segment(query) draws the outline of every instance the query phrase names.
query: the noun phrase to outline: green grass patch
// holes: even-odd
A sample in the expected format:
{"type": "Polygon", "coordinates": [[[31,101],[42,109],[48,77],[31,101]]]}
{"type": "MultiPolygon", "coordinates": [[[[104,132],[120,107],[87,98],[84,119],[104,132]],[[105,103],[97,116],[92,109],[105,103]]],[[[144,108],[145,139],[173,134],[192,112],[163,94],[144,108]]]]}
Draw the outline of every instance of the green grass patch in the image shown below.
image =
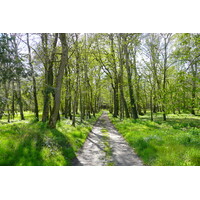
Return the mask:
{"type": "Polygon", "coordinates": [[[104,128],[102,128],[101,131],[103,133],[107,133],[107,134],[103,134],[105,135],[108,135],[108,133],[108,130],[104,128]]]}
{"type": "Polygon", "coordinates": [[[155,121],[150,121],[147,116],[142,116],[139,120],[126,119],[121,121],[117,118],[113,118],[110,114],[109,116],[111,120],[120,133],[121,133],[130,145],[142,159],[145,165],[162,166],[200,166],[200,117],[189,115],[191,114],[185,114],[181,115],[168,115],[168,118],[166,122],[162,121],[162,119],[160,115],[155,116],[155,121]]]}
{"type": "Polygon", "coordinates": [[[102,114],[98,113],[96,118],[92,117],[91,119],[83,121],[84,123],[76,125],[76,127],[71,126],[71,121],[64,119],[57,123],[57,129],[48,129],[46,123],[40,122],[36,122],[32,117],[30,120],[20,121],[17,120],[11,123],[7,123],[3,120],[1,121],[0,126],[0,165],[5,166],[11,166],[15,165],[20,166],[55,166],[71,165],[72,160],[76,157],[75,153],[81,148],[85,141],[89,133],[92,129],[92,125],[96,122],[97,118],[102,114]]]}
{"type": "Polygon", "coordinates": [[[107,166],[114,166],[114,162],[110,161],[112,156],[112,148],[110,147],[109,138],[109,134],[107,129],[103,128],[101,130],[102,134],[102,136],[104,147],[104,151],[106,154],[106,159],[108,162],[107,161],[107,166]]]}
{"type": "Polygon", "coordinates": [[[115,163],[113,162],[109,162],[108,161],[107,166],[115,166],[115,163]]]}

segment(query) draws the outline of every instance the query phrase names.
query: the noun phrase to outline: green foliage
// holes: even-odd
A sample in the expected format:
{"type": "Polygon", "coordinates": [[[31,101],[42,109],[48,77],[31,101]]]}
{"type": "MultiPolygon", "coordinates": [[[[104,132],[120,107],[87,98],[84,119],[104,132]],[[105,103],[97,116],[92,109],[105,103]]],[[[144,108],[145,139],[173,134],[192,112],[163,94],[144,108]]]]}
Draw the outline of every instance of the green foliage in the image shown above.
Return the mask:
{"type": "Polygon", "coordinates": [[[5,34],[0,34],[0,72],[1,70],[0,77],[0,82],[4,82],[7,80],[11,81],[10,80],[23,75],[25,78],[25,69],[22,63],[23,59],[22,60],[22,56],[19,55],[16,42],[16,38],[15,34],[9,34],[3,33],[5,34]]]}
{"type": "Polygon", "coordinates": [[[127,119],[121,121],[118,119],[110,117],[115,126],[142,159],[146,165],[161,166],[169,165],[178,166],[200,166],[200,117],[196,117],[191,115],[184,114],[182,115],[169,115],[168,121],[164,122],[161,119],[161,115],[156,116],[155,123],[145,118],[148,116],[144,116],[140,119],[134,121],[127,119]]]}
{"type": "MultiPolygon", "coordinates": [[[[132,33],[93,33],[83,34],[67,33],[68,59],[63,80],[60,102],[60,111],[68,116],[72,113],[73,108],[76,108],[76,129],[71,128],[71,121],[62,119],[57,125],[57,130],[41,129],[39,123],[32,122],[29,129],[27,123],[35,118],[31,112],[27,113],[23,126],[19,120],[20,116],[15,113],[15,120],[11,119],[16,125],[16,131],[29,132],[26,141],[33,149],[38,145],[42,152],[38,155],[35,151],[35,158],[45,157],[50,151],[48,146],[32,143],[32,126],[36,130],[44,131],[44,138],[39,134],[42,140],[48,141],[53,150],[59,154],[56,158],[52,163],[66,163],[61,159],[64,159],[61,148],[58,144],[62,145],[65,138],[61,136],[70,130],[73,134],[69,134],[66,139],[72,146],[74,151],[81,146],[85,136],[82,132],[89,131],[90,124],[94,122],[92,117],[81,123],[80,114],[84,118],[89,118],[102,108],[108,109],[112,112],[118,109],[118,113],[122,119],[126,103],[130,114],[131,106],[129,85],[132,86],[137,110],[141,115],[151,108],[156,122],[145,120],[129,121],[121,128],[127,131],[127,136],[148,164],[155,163],[159,164],[158,159],[162,151],[168,152],[168,148],[164,150],[164,146],[171,136],[178,145],[173,147],[168,144],[169,148],[181,149],[194,147],[198,143],[195,138],[199,138],[199,127],[196,122],[200,119],[189,115],[173,115],[169,113],[187,113],[200,114],[200,80],[199,76],[200,44],[200,34],[187,33],[173,34],[146,33],[142,34],[132,33]],[[132,139],[130,127],[135,131],[147,133],[136,141],[132,139]],[[168,121],[164,123],[161,119],[163,113],[167,114],[168,121]],[[131,85],[128,80],[127,66],[130,66],[130,73],[131,85]],[[56,137],[56,141],[45,137],[52,134],[56,137]],[[161,134],[167,132],[167,136],[163,138],[161,134]],[[184,133],[178,137],[179,132],[184,133]],[[159,144],[163,149],[159,150],[159,144]],[[179,138],[175,140],[175,135],[179,138]]],[[[49,94],[49,104],[53,107],[55,88],[61,56],[62,48],[58,42],[53,56],[55,33],[33,34],[30,41],[33,70],[29,68],[28,50],[25,54],[21,49],[21,43],[24,38],[25,34],[1,34],[0,36],[0,117],[5,114],[0,122],[2,127],[10,126],[7,121],[13,112],[19,112],[19,104],[23,102],[23,110],[34,111],[35,107],[33,80],[30,76],[34,75],[36,80],[36,90],[39,112],[43,111],[45,94],[49,94]],[[53,72],[48,75],[50,65],[53,72]]],[[[194,161],[198,162],[193,151],[194,161]]],[[[15,129],[8,129],[12,134],[15,129]]],[[[176,156],[176,152],[170,155],[176,156]]],[[[145,115],[142,119],[149,117],[145,115]]],[[[24,150],[24,145],[20,148],[24,150]]],[[[40,121],[42,117],[40,112],[40,121]]]]}

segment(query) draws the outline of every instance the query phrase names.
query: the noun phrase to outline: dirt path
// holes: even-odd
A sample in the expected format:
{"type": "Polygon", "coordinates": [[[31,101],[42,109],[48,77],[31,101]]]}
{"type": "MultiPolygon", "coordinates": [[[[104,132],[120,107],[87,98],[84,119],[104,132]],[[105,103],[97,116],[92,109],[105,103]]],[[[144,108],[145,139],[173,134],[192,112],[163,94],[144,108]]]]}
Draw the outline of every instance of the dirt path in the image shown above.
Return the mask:
{"type": "Polygon", "coordinates": [[[114,166],[143,166],[142,162],[134,152],[132,148],[128,144],[118,132],[110,121],[106,112],[105,111],[94,126],[85,143],[83,147],[77,155],[77,159],[75,160],[73,165],[80,166],[109,166],[107,165],[114,166]]]}

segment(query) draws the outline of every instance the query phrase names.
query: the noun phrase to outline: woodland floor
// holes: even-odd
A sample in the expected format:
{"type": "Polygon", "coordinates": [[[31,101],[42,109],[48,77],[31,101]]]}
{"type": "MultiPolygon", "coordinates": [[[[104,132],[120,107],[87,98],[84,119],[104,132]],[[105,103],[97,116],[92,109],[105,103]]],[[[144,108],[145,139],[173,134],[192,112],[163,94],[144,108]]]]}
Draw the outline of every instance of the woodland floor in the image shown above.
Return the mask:
{"type": "Polygon", "coordinates": [[[110,121],[107,112],[103,112],[103,113],[97,121],[92,130],[89,134],[87,139],[82,148],[77,154],[77,158],[74,161],[73,165],[78,166],[135,166],[142,166],[143,164],[142,162],[133,150],[118,132],[110,121]]]}

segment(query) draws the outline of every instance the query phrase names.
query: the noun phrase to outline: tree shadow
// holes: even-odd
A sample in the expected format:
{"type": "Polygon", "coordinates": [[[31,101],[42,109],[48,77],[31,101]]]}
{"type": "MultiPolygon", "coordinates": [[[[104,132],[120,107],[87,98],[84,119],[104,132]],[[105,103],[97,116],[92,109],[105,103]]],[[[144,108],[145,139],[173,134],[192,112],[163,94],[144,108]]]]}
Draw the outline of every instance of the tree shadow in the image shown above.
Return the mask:
{"type": "Polygon", "coordinates": [[[101,151],[105,151],[104,150],[101,146],[100,148],[100,145],[99,145],[93,141],[88,137],[87,139],[92,143],[98,147],[101,151]]]}
{"type": "MultiPolygon", "coordinates": [[[[160,129],[159,124],[155,125],[151,124],[150,125],[151,121],[138,121],[137,123],[141,124],[154,129],[160,129]]],[[[157,123],[156,120],[155,123],[157,123]]]]}
{"type": "Polygon", "coordinates": [[[3,151],[2,154],[3,152],[2,160],[0,161],[0,165],[5,166],[19,166],[17,165],[24,166],[42,166],[43,164],[43,159],[41,155],[42,146],[43,142],[43,138],[42,136],[38,134],[34,134],[34,135],[23,136],[25,137],[19,144],[13,152],[13,148],[15,148],[12,143],[8,143],[9,148],[8,149],[3,151]]]}
{"type": "Polygon", "coordinates": [[[169,119],[166,120],[168,121],[164,122],[170,125],[176,127],[175,125],[177,125],[177,123],[180,124],[180,128],[191,126],[189,127],[195,127],[200,128],[200,119],[188,118],[171,118],[169,119]]]}
{"type": "Polygon", "coordinates": [[[53,136],[53,140],[56,144],[59,149],[62,153],[63,157],[66,159],[67,163],[67,165],[72,165],[74,161],[72,160],[76,159],[76,155],[74,150],[70,143],[68,138],[63,133],[56,129],[49,129],[51,132],[53,136]]]}
{"type": "MultiPolygon", "coordinates": [[[[76,157],[75,153],[72,147],[69,142],[68,138],[61,132],[56,129],[47,129],[46,123],[38,122],[31,122],[26,126],[22,129],[16,125],[11,129],[13,132],[10,137],[16,137],[16,142],[18,142],[18,145],[14,144],[13,139],[11,140],[8,138],[6,146],[0,148],[0,165],[5,166],[14,166],[18,165],[23,166],[42,166],[47,165],[45,166],[59,165],[59,162],[65,165],[71,165],[72,160],[76,157]],[[60,162],[58,157],[56,157],[57,153],[61,153],[65,160],[60,162]],[[45,148],[48,152],[46,155],[44,151],[45,148]],[[32,125],[34,126],[30,129],[27,127],[32,125]],[[50,154],[54,152],[56,154],[50,154]],[[48,130],[48,135],[46,134],[48,130]],[[48,158],[45,156],[49,156],[48,158]]],[[[6,129],[5,134],[7,130],[6,129]]]]}
{"type": "MultiPolygon", "coordinates": [[[[91,139],[90,134],[93,134],[101,140],[102,138],[102,136],[97,134],[92,131],[88,134],[87,140],[94,144],[100,151],[105,151],[99,144],[95,142],[91,139]]],[[[77,157],[75,157],[72,162],[72,165],[75,166],[84,166],[79,160],[77,157]]],[[[84,146],[82,146],[82,147],[79,151],[80,155],[83,151],[84,146]]]]}

